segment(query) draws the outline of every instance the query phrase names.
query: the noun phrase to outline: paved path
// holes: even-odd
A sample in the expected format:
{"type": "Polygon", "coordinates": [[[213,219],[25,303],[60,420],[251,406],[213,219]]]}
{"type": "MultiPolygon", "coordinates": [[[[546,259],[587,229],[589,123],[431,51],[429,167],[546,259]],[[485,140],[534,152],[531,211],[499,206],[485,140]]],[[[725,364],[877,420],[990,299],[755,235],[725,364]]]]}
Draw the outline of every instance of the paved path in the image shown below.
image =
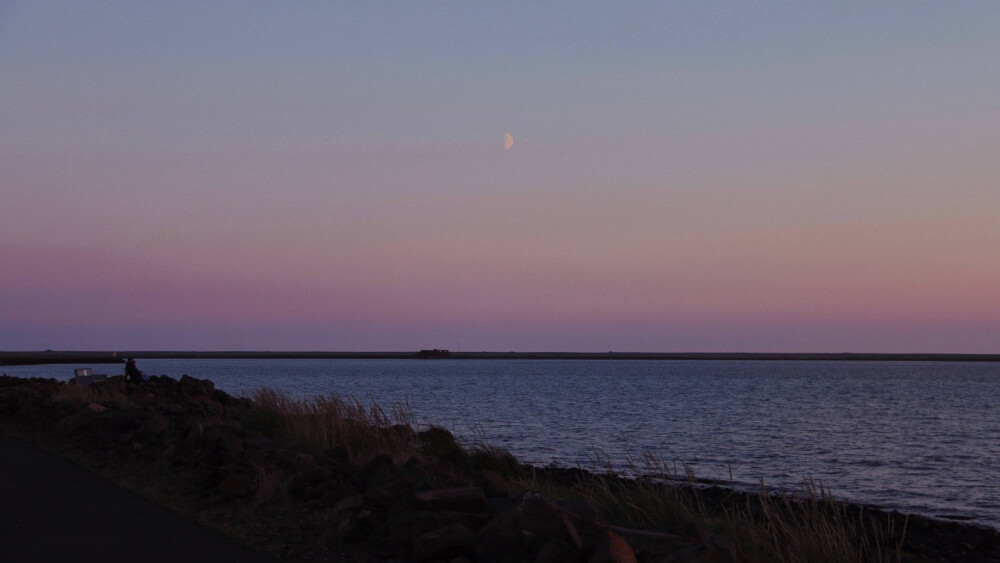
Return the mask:
{"type": "Polygon", "coordinates": [[[0,434],[0,561],[7,563],[67,561],[109,561],[192,563],[196,561],[253,563],[274,562],[272,558],[243,546],[214,530],[204,527],[111,482],[65,459],[19,439],[0,434]]]}

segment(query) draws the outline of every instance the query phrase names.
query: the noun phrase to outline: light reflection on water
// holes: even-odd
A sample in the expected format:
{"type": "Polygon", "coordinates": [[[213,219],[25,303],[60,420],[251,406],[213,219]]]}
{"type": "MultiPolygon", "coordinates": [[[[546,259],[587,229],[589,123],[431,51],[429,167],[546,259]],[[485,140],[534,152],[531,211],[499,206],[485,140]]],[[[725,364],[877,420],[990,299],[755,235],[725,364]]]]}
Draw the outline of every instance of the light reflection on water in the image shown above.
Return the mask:
{"type": "MultiPolygon", "coordinates": [[[[978,522],[1000,528],[1000,363],[901,362],[461,360],[140,360],[140,368],[150,373],[213,379],[218,388],[237,395],[267,385],[299,398],[331,393],[378,401],[382,406],[407,401],[421,423],[440,424],[467,438],[481,431],[486,442],[505,446],[522,459],[539,464],[592,465],[596,449],[622,469],[627,459],[648,451],[671,466],[688,463],[698,476],[729,481],[730,469],[737,485],[754,486],[762,477],[769,487],[794,489],[806,477],[830,487],[838,497],[926,515],[971,516],[978,522]]],[[[11,375],[68,378],[75,366],[7,366],[0,370],[11,375]]]]}

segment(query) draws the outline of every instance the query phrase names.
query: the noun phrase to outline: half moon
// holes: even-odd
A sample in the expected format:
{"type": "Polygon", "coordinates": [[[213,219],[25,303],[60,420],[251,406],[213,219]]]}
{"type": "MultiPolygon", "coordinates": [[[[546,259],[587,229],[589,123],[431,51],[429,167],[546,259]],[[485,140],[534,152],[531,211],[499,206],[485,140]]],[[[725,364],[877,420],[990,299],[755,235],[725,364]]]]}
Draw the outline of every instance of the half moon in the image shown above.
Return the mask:
{"type": "Polygon", "coordinates": [[[513,145],[514,140],[511,134],[505,132],[504,137],[504,150],[509,150],[513,145]]]}

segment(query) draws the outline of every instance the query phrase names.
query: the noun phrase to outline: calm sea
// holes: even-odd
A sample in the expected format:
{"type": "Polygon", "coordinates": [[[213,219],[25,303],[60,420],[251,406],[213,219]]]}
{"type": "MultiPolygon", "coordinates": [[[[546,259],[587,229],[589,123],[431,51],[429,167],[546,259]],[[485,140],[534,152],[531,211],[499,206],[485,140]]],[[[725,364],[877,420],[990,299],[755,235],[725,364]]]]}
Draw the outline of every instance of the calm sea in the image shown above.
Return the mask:
{"type": "MultiPolygon", "coordinates": [[[[718,479],[752,489],[763,479],[769,488],[795,489],[807,478],[831,488],[838,498],[931,516],[964,518],[1000,529],[1000,363],[933,362],[452,360],[139,360],[139,367],[148,373],[212,379],[220,389],[237,395],[266,385],[298,398],[329,394],[376,400],[382,407],[406,401],[420,423],[444,425],[462,437],[504,446],[523,460],[539,464],[627,467],[627,460],[649,452],[683,474],[685,463],[701,478],[718,479]]],[[[8,366],[0,369],[9,375],[68,378],[74,366],[8,366]]],[[[120,366],[93,366],[96,372],[120,373],[120,366]]]]}

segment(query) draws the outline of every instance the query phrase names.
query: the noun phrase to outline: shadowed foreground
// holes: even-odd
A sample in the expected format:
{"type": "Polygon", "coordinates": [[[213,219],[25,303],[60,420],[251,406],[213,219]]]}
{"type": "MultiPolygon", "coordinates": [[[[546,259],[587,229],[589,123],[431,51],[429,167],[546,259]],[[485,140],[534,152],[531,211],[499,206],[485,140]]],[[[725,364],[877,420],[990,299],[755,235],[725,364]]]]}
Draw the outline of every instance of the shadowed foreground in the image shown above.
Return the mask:
{"type": "MultiPolygon", "coordinates": [[[[685,562],[1000,561],[1000,534],[996,530],[891,513],[837,502],[820,488],[807,491],[805,498],[738,492],[665,477],[651,480],[520,465],[509,453],[485,444],[460,445],[446,429],[417,429],[403,405],[390,410],[329,396],[301,402],[264,388],[251,398],[232,398],[205,379],[154,377],[148,383],[128,384],[119,376],[83,389],[74,383],[5,377],[0,377],[0,431],[24,436],[97,471],[105,477],[279,559],[299,561],[612,562],[680,563],[685,562]]],[[[152,560],[255,560],[252,552],[242,553],[220,535],[201,528],[60,459],[13,439],[0,440],[3,560],[67,559],[71,555],[152,560]]]]}
{"type": "Polygon", "coordinates": [[[252,550],[212,529],[203,526],[117,485],[70,461],[22,440],[0,434],[0,530],[0,560],[9,562],[36,561],[104,560],[113,561],[230,561],[259,562],[274,561],[271,557],[252,550]]]}

